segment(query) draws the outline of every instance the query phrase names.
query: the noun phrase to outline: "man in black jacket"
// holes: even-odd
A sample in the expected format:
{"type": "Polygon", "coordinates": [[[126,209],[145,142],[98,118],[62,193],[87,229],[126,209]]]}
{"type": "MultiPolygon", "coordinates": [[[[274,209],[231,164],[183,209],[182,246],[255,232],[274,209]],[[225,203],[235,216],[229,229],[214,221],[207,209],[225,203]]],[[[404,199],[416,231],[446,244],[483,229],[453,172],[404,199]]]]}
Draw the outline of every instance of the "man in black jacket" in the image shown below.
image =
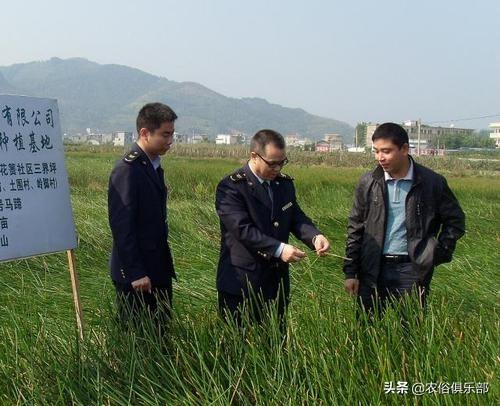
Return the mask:
{"type": "Polygon", "coordinates": [[[284,138],[274,130],[261,130],[254,135],[251,142],[251,155],[248,164],[221,180],[216,190],[216,209],[220,219],[221,237],[220,255],[217,274],[217,286],[220,312],[224,315],[228,312],[241,324],[242,305],[249,306],[251,318],[259,322],[266,305],[275,304],[280,318],[284,315],[288,299],[290,286],[289,277],[289,263],[301,261],[306,254],[295,246],[288,244],[289,234],[292,233],[320,256],[324,255],[329,249],[329,242],[314,225],[301,209],[297,201],[292,177],[281,173],[281,169],[287,162],[284,138]]]}
{"type": "Polygon", "coordinates": [[[451,261],[456,242],[465,232],[465,216],[456,198],[448,186],[444,177],[415,162],[409,154],[409,140],[405,129],[395,123],[385,123],[378,127],[372,138],[376,159],[379,164],[376,169],[363,175],[356,188],[354,201],[348,224],[348,236],[346,246],[346,259],[344,266],[346,292],[357,296],[366,311],[383,310],[388,300],[402,297],[416,290],[424,307],[435,265],[451,261]]]}
{"type": "Polygon", "coordinates": [[[108,207],[109,221],[113,238],[113,246],[110,260],[111,276],[116,289],[119,314],[123,323],[131,318],[137,320],[143,309],[155,316],[160,323],[168,315],[172,296],[172,279],[175,275],[173,263],[168,241],[168,230],[166,205],[167,195],[163,171],[160,165],[160,157],[168,151],[173,141],[174,123],[177,117],[170,107],[160,103],[145,104],[139,112],[136,123],[138,136],[138,140],[122,160],[117,162],[110,176],[108,192],[108,207]],[[158,309],[160,303],[162,309],[158,309]]]}

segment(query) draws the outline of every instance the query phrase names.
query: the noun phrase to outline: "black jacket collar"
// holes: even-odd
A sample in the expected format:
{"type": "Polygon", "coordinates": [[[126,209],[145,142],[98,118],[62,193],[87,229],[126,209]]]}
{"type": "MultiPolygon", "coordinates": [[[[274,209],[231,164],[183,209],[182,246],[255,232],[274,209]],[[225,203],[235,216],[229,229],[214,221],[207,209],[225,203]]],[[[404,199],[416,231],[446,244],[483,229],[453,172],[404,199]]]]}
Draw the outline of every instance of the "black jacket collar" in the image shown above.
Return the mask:
{"type": "Polygon", "coordinates": [[[157,171],[154,168],[152,163],[148,156],[140,147],[137,143],[134,143],[131,148],[131,151],[135,151],[139,153],[137,160],[143,166],[146,173],[151,179],[159,189],[162,194],[165,190],[165,186],[159,176],[157,171]]]}

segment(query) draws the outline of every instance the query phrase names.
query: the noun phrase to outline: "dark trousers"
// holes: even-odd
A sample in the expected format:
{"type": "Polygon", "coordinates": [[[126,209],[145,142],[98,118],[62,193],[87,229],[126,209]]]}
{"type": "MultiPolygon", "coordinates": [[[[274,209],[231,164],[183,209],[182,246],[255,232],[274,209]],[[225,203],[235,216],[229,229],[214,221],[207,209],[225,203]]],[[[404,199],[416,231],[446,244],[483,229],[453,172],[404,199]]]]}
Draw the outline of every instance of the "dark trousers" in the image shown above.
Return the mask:
{"type": "Polygon", "coordinates": [[[244,322],[255,323],[260,324],[266,320],[275,311],[279,319],[281,332],[284,333],[286,330],[286,323],[285,318],[288,302],[288,298],[284,293],[278,294],[276,298],[265,298],[262,294],[234,295],[218,291],[218,305],[220,314],[226,321],[229,318],[242,328],[244,322]]]}
{"type": "Polygon", "coordinates": [[[388,304],[398,301],[406,297],[410,294],[417,294],[420,307],[424,310],[429,288],[431,275],[422,282],[420,279],[420,274],[417,266],[410,262],[403,263],[382,263],[381,270],[376,285],[370,285],[361,280],[359,285],[358,296],[360,304],[365,311],[370,314],[382,314],[386,308],[388,304]]]}
{"type": "Polygon", "coordinates": [[[142,319],[151,318],[157,326],[161,326],[167,324],[170,318],[172,301],[172,281],[170,280],[166,287],[153,287],[151,293],[145,292],[138,292],[134,290],[130,284],[122,284],[114,283],[116,291],[116,299],[118,311],[118,315],[120,322],[123,326],[128,326],[132,323],[138,325],[142,319]]]}

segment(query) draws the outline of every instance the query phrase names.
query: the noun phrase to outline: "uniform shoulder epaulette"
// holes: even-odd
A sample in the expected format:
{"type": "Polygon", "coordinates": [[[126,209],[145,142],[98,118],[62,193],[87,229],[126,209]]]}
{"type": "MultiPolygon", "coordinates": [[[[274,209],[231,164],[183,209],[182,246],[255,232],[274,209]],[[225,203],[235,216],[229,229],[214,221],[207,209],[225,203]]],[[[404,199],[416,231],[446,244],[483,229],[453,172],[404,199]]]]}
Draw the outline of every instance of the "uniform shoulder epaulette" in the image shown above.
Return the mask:
{"type": "Polygon", "coordinates": [[[294,179],[294,178],[288,175],[283,173],[279,173],[277,177],[282,180],[286,180],[293,181],[294,179]]]}
{"type": "Polygon", "coordinates": [[[246,180],[246,174],[243,170],[239,170],[229,175],[230,180],[234,182],[238,182],[246,180]]]}
{"type": "Polygon", "coordinates": [[[127,163],[131,163],[137,159],[140,155],[138,151],[130,151],[124,156],[123,160],[127,163]]]}

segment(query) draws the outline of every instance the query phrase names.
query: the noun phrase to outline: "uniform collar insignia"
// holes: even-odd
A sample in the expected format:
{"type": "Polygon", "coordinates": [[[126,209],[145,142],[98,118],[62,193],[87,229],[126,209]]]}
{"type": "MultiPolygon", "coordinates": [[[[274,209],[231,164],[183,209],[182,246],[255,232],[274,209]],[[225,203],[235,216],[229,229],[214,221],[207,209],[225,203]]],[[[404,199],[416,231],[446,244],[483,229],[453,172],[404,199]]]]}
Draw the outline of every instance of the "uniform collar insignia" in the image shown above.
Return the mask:
{"type": "Polygon", "coordinates": [[[130,163],[136,160],[139,156],[140,155],[138,151],[132,150],[128,152],[123,159],[125,162],[130,163]]]}
{"type": "Polygon", "coordinates": [[[288,175],[283,173],[279,173],[277,177],[277,179],[288,180],[292,180],[290,181],[294,180],[294,178],[288,175]]]}
{"type": "Polygon", "coordinates": [[[245,180],[246,180],[246,173],[242,170],[241,169],[237,171],[228,176],[234,182],[239,182],[245,180]]]}

